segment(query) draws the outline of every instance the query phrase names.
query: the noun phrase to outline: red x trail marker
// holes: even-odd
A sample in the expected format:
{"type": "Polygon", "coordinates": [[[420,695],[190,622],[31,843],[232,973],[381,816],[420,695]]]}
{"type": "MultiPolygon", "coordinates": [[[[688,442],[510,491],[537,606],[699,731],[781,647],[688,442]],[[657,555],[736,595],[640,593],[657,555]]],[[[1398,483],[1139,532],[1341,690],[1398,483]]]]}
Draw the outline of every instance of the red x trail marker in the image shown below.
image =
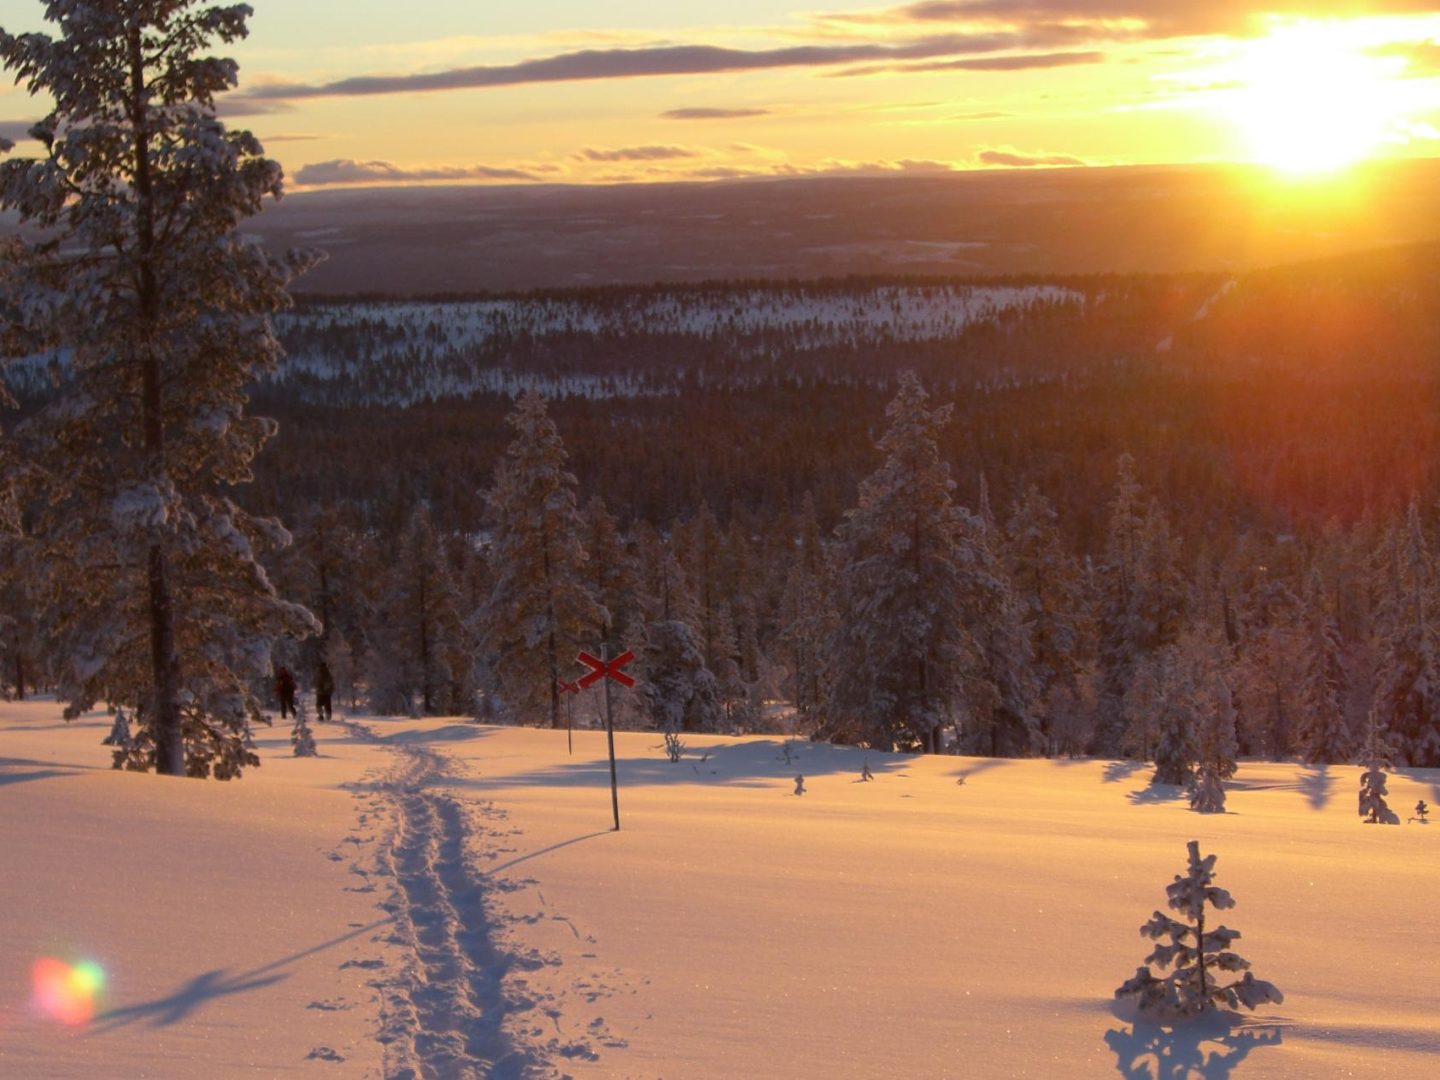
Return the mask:
{"type": "Polygon", "coordinates": [[[636,684],[634,679],[620,670],[635,659],[633,651],[628,651],[609,661],[603,660],[583,651],[578,654],[578,660],[593,670],[579,679],[578,686],[583,690],[608,676],[626,687],[632,687],[636,684]]]}
{"type": "Polygon", "coordinates": [[[581,688],[580,684],[576,682],[568,682],[560,678],[557,682],[558,692],[565,693],[578,694],[581,688]]]}

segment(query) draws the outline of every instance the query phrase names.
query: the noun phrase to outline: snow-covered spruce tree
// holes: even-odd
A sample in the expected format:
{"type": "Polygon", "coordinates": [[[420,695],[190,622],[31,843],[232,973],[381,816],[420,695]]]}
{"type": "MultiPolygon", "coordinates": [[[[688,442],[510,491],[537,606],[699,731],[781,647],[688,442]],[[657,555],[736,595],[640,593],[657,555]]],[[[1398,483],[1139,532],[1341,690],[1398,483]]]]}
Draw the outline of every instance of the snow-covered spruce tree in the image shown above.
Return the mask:
{"type": "Polygon", "coordinates": [[[1248,961],[1229,950],[1241,934],[1222,925],[1206,930],[1206,905],[1221,911],[1235,906],[1229,892],[1212,884],[1216,855],[1200,856],[1198,840],[1188,842],[1189,865],[1187,875],[1177,875],[1167,889],[1167,907],[1184,917],[1183,922],[1158,911],[1140,929],[1141,936],[1159,942],[1133,977],[1114,991],[1117,998],[1135,997],[1141,1010],[1164,1017],[1192,1016],[1218,1006],[1254,1008],[1267,1002],[1283,1003],[1283,995],[1273,984],[1254,978],[1248,961]],[[1158,979],[1148,965],[1173,969],[1158,979]],[[1244,971],[1243,977],[1221,985],[1223,978],[1244,971]]]}
{"type": "Polygon", "coordinates": [[[1307,646],[1303,603],[1286,582],[1263,570],[1250,588],[1245,607],[1244,628],[1233,654],[1236,660],[1230,680],[1236,705],[1244,720],[1242,733],[1247,753],[1282,760],[1294,753],[1297,727],[1304,725],[1297,675],[1302,669],[1307,646]]]}
{"type": "Polygon", "coordinates": [[[318,628],[307,610],[280,600],[259,561],[262,550],[289,542],[279,523],[241,511],[227,491],[251,479],[251,462],[276,425],[245,413],[248,385],[273,369],[281,352],[267,316],[289,305],[286,284],[313,259],[295,252],[279,259],[238,234],[238,225],[281,192],[281,171],[248,131],[228,131],[216,117],[215,96],[236,84],[236,64],[206,53],[212,42],[233,43],[245,35],[249,6],[204,7],[191,0],[128,0],[124,4],[53,0],[45,8],[60,35],[0,33],[0,58],[30,93],[50,100],[50,112],[30,130],[45,154],[0,165],[0,205],[28,227],[17,265],[4,277],[3,307],[16,320],[6,335],[30,353],[49,354],[55,387],[51,402],[12,433],[19,459],[27,460],[36,536],[43,545],[63,666],[60,688],[72,718],[100,699],[131,708],[138,730],[125,767],[227,779],[257,763],[247,725],[264,717],[252,689],[269,668],[269,642],[282,635],[305,636],[318,628]]]}
{"type": "Polygon", "coordinates": [[[1360,781],[1358,812],[1366,823],[1400,824],[1398,815],[1389,808],[1386,799],[1388,793],[1386,770],[1389,766],[1393,752],[1387,741],[1385,731],[1376,711],[1376,707],[1372,705],[1361,755],[1364,768],[1360,781]]]}
{"type": "Polygon", "coordinates": [[[808,720],[819,709],[824,692],[823,669],[825,646],[835,630],[834,590],[829,586],[830,573],[827,559],[821,544],[812,501],[807,494],[799,528],[799,547],[794,552],[780,600],[778,619],[779,638],[790,668],[793,700],[798,714],[808,720]]]}
{"type": "Polygon", "coordinates": [[[1131,682],[1124,695],[1122,713],[1125,723],[1125,730],[1121,745],[1121,751],[1131,758],[1140,761],[1154,760],[1158,747],[1160,728],[1160,719],[1166,712],[1164,664],[1167,650],[1144,656],[1136,665],[1131,682]]]}
{"type": "Polygon", "coordinates": [[[1183,662],[1178,646],[1168,646],[1157,654],[1156,660],[1160,674],[1160,690],[1159,701],[1162,709],[1157,722],[1158,735],[1154,758],[1156,769],[1152,779],[1153,784],[1188,785],[1193,777],[1193,765],[1198,753],[1198,730],[1199,719],[1195,701],[1197,692],[1190,668],[1183,662]]]}
{"type": "Polygon", "coordinates": [[[1052,504],[1032,485],[1017,505],[1007,524],[1004,548],[1005,567],[1015,595],[1028,636],[1042,728],[1049,753],[1058,751],[1057,719],[1051,705],[1072,698],[1078,693],[1088,631],[1080,572],[1075,560],[1065,552],[1059,533],[1058,518],[1052,504]]]}
{"type": "Polygon", "coordinates": [[[542,397],[531,390],[520,398],[507,421],[516,433],[497,469],[486,507],[493,535],[491,558],[494,585],[476,621],[505,708],[511,717],[529,721],[543,716],[553,729],[564,726],[558,681],[575,666],[575,657],[580,648],[596,649],[599,629],[609,624],[609,615],[591,593],[586,571],[587,557],[582,541],[584,529],[576,504],[576,477],[566,469],[567,454],[542,397]]]}
{"type": "Polygon", "coordinates": [[[916,374],[907,371],[900,378],[898,394],[885,410],[891,425],[878,443],[885,463],[861,484],[858,507],[848,511],[838,533],[844,551],[837,582],[838,627],[827,648],[829,693],[820,732],[824,736],[887,750],[900,746],[940,752],[942,730],[965,704],[967,679],[975,675],[981,658],[972,629],[977,593],[1000,593],[999,582],[982,579],[978,520],[952,502],[953,480],[938,451],[937,434],[950,420],[951,406],[932,408],[916,374]]]}
{"type": "Polygon", "coordinates": [[[1100,564],[1097,612],[1099,653],[1097,721],[1092,750],[1098,754],[1113,756],[1120,751],[1125,728],[1124,699],[1139,658],[1176,641],[1183,617],[1184,593],[1176,564],[1176,545],[1165,513],[1154,500],[1145,503],[1135,474],[1133,457],[1126,453],[1119,458],[1116,494],[1112,502],[1105,548],[1100,564]]]}
{"type": "Polygon", "coordinates": [[[421,504],[414,510],[401,538],[393,567],[385,577],[385,590],[381,600],[382,626],[374,633],[377,668],[371,672],[371,706],[381,713],[407,713],[412,703],[425,715],[446,714],[471,709],[468,692],[470,668],[464,630],[456,605],[458,596],[440,538],[436,535],[427,509],[421,504]]]}
{"type": "Polygon", "coordinates": [[[596,646],[602,641],[610,645],[612,656],[624,651],[619,645],[620,634],[631,622],[639,608],[639,572],[633,557],[628,551],[615,519],[608,511],[602,498],[594,494],[587,503],[582,516],[584,528],[583,542],[587,555],[587,572],[591,590],[607,620],[597,627],[596,646]]]}
{"type": "Polygon", "coordinates": [[[1437,596],[1435,569],[1427,548],[1416,505],[1411,503],[1405,524],[1390,531],[1380,553],[1379,610],[1376,617],[1378,658],[1375,699],[1399,762],[1422,767],[1440,766],[1440,600],[1437,596]]]}
{"type": "Polygon", "coordinates": [[[1312,572],[1304,603],[1304,614],[1306,647],[1299,672],[1297,694],[1300,716],[1297,737],[1303,759],[1311,764],[1340,763],[1353,760],[1354,742],[1344,712],[1345,673],[1339,627],[1319,574],[1312,572]]]}
{"type": "Polygon", "coordinates": [[[696,634],[687,623],[673,620],[654,623],[647,628],[647,640],[641,655],[642,678],[640,694],[652,723],[666,734],[721,731],[725,726],[725,715],[714,676],[705,665],[704,655],[696,634]]]}

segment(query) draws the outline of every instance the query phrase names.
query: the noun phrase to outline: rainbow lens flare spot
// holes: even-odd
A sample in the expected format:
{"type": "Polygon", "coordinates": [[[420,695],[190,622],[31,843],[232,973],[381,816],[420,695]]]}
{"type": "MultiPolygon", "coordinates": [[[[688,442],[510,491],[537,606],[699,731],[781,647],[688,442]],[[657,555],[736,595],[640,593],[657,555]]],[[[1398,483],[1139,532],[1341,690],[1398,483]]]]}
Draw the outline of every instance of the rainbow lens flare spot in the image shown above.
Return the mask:
{"type": "Polygon", "coordinates": [[[53,958],[41,958],[35,962],[32,971],[33,1005],[41,1015],[64,1024],[73,1026],[88,1023],[95,1014],[96,999],[104,984],[104,970],[92,961],[83,961],[73,966],[53,958]]]}

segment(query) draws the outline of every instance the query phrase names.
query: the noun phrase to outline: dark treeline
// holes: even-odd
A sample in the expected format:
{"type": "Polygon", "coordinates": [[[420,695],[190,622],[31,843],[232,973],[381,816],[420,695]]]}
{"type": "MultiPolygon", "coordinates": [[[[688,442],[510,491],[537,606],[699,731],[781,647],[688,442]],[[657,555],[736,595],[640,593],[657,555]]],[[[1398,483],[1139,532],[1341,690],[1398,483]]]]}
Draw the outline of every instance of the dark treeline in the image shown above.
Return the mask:
{"type": "MultiPolygon", "coordinates": [[[[1431,672],[1437,529],[1436,453],[1440,331],[1435,249],[1420,248],[1239,276],[1115,277],[1014,284],[1010,300],[980,304],[967,283],[877,282],[602,291],[480,301],[308,304],[283,326],[291,361],[256,391],[256,409],[282,425],[241,496],[249,510],[279,515],[297,537],[272,568],[287,593],[321,615],[326,634],[289,650],[303,672],[325,655],[344,693],[380,708],[508,713],[531,721],[558,717],[550,676],[519,663],[499,595],[517,586],[520,465],[506,465],[525,436],[563,458],[573,515],[553,527],[584,549],[570,565],[586,589],[566,639],[636,649],[657,693],[633,699],[627,720],[683,730],[762,727],[775,700],[787,701],[807,729],[864,743],[1007,754],[1096,752],[1172,759],[1172,778],[1229,744],[1216,732],[1230,724],[1234,753],[1349,761],[1369,725],[1388,729],[1398,759],[1440,766],[1440,672],[1431,672]],[[903,398],[926,435],[955,486],[933,514],[948,557],[988,569],[970,583],[948,661],[965,675],[940,697],[893,707],[894,723],[860,722],[855,687],[835,686],[844,628],[866,607],[851,589],[881,526],[881,476],[895,474],[896,406],[903,398]]],[[[44,670],[11,626],[11,660],[44,670]]]]}

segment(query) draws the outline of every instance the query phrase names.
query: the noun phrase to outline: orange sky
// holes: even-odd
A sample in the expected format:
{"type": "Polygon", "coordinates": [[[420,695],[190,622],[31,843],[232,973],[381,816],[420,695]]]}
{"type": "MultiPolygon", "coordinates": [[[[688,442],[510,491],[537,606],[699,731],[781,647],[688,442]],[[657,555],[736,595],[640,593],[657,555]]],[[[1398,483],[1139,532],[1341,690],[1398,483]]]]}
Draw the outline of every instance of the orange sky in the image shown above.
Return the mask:
{"type": "MultiPolygon", "coordinates": [[[[840,1],[808,7],[753,0],[596,5],[556,0],[501,5],[459,0],[253,0],[252,37],[232,51],[242,65],[242,86],[224,107],[234,123],[252,127],[286,168],[292,189],[367,182],[622,182],[856,171],[898,171],[1203,161],[1260,161],[1291,174],[1332,171],[1364,157],[1440,154],[1440,13],[1412,0],[1383,2],[1056,0],[932,0],[893,7],[840,1]]],[[[14,137],[40,110],[13,88],[0,99],[0,132],[14,137]]],[[[0,24],[13,31],[41,28],[43,5],[33,0],[0,0],[0,24]]]]}

